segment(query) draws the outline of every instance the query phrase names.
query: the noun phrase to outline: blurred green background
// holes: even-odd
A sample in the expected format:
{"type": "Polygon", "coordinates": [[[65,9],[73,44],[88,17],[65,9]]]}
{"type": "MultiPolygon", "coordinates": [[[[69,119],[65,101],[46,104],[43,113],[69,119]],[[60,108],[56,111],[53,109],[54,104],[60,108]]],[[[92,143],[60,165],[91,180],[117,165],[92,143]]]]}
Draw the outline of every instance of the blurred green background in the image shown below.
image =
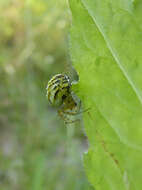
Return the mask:
{"type": "Polygon", "coordinates": [[[57,116],[57,112],[52,107],[48,106],[46,96],[46,85],[51,76],[55,74],[65,72],[65,68],[72,74],[68,53],[68,40],[69,26],[71,22],[71,17],[67,1],[63,0],[0,0],[0,190],[80,190],[85,190],[89,189],[89,185],[85,176],[82,161],[82,154],[87,148],[86,138],[83,133],[82,124],[78,127],[74,127],[68,130],[64,125],[63,121],[57,116]]]}

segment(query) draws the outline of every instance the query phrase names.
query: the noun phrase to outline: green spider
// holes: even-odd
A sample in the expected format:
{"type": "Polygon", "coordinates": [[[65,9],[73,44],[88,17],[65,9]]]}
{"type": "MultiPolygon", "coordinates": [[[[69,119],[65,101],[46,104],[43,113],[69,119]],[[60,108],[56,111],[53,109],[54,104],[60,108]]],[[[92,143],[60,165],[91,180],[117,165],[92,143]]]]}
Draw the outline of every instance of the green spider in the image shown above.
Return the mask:
{"type": "Polygon", "coordinates": [[[47,95],[48,101],[49,101],[51,105],[59,107],[58,113],[61,118],[63,119],[66,124],[68,123],[72,123],[76,121],[79,121],[79,119],[73,120],[71,120],[71,116],[79,114],[80,109],[81,105],[81,102],[76,100],[75,101],[75,97],[73,97],[73,93],[71,90],[72,83],[71,82],[68,76],[64,74],[58,74],[54,76],[49,80],[49,81],[47,85],[47,95]]]}

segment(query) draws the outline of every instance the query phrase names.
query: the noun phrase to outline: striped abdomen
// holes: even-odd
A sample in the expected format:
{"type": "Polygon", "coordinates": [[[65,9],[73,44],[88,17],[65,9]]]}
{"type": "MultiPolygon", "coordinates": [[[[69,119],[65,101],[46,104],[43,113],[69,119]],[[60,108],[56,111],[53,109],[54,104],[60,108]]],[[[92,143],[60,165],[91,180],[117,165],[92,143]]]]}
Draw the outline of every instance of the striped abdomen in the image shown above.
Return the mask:
{"type": "Polygon", "coordinates": [[[70,92],[70,86],[71,86],[69,78],[67,75],[60,74],[56,74],[58,75],[53,76],[49,82],[48,81],[47,90],[47,97],[49,101],[52,105],[58,106],[62,104],[64,99],[67,97],[70,92]]]}

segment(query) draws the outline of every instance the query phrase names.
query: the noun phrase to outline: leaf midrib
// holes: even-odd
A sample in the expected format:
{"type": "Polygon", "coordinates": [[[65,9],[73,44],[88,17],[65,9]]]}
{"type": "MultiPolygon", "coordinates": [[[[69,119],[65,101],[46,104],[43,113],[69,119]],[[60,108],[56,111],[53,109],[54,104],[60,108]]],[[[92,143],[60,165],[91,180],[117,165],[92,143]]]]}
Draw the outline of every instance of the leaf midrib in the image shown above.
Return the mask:
{"type": "Polygon", "coordinates": [[[108,50],[109,50],[117,65],[122,72],[124,76],[127,80],[131,88],[132,88],[136,95],[141,105],[142,105],[142,98],[138,91],[138,90],[135,86],[133,81],[132,81],[124,67],[122,65],[120,60],[117,55],[116,56],[115,50],[112,46],[107,38],[107,37],[103,31],[103,30],[97,21],[97,20],[90,12],[83,1],[81,0],[82,3],[84,7],[88,13],[88,14],[91,18],[95,24],[103,38],[105,43],[106,43],[107,48],[108,46],[108,50]]]}

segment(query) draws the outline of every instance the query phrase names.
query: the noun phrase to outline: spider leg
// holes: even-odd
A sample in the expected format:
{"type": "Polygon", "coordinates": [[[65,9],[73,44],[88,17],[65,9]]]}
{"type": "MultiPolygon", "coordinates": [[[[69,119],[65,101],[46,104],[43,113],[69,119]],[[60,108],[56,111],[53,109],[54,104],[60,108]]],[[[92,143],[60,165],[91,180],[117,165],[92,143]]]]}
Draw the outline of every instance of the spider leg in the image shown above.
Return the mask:
{"type": "Polygon", "coordinates": [[[77,115],[79,113],[76,111],[72,112],[68,111],[61,111],[65,114],[70,115],[77,115]]]}
{"type": "Polygon", "coordinates": [[[65,124],[70,124],[75,122],[79,122],[80,120],[79,119],[73,120],[69,119],[67,116],[68,115],[73,115],[69,113],[71,112],[66,112],[62,110],[64,109],[60,109],[59,111],[58,109],[58,115],[64,120],[65,124]]]}
{"type": "Polygon", "coordinates": [[[89,110],[91,108],[88,108],[84,110],[79,112],[78,110],[77,110],[73,112],[66,111],[62,110],[62,111],[64,114],[73,115],[77,115],[85,112],[89,110]]]}
{"type": "Polygon", "coordinates": [[[64,113],[62,109],[58,110],[58,114],[65,122],[67,118],[64,113]]]}
{"type": "Polygon", "coordinates": [[[66,120],[65,124],[71,124],[76,122],[80,122],[80,120],[79,119],[75,119],[77,120],[67,121],[66,120]]]}

